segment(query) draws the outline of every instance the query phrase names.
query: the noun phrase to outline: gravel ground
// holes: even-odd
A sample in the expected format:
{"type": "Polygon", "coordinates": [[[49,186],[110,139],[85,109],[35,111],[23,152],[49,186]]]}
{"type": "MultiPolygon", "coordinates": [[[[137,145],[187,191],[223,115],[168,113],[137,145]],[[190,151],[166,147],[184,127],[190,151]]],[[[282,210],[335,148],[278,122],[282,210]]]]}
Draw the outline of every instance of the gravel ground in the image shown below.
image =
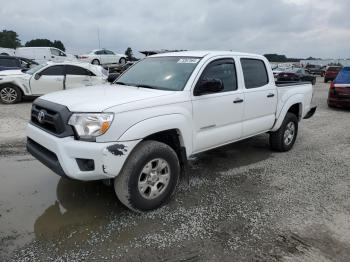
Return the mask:
{"type": "Polygon", "coordinates": [[[85,183],[61,179],[24,152],[24,126],[29,116],[30,102],[9,106],[0,105],[0,166],[0,260],[19,261],[91,261],[95,260],[142,261],[350,261],[350,132],[350,110],[327,108],[326,101],[328,87],[319,80],[315,88],[315,101],[319,106],[314,118],[302,121],[297,141],[292,151],[285,153],[270,152],[268,144],[268,135],[263,135],[202,154],[190,163],[190,186],[182,181],[177,192],[168,205],[158,210],[144,214],[135,214],[124,208],[117,200],[112,189],[97,182],[85,183]]]}

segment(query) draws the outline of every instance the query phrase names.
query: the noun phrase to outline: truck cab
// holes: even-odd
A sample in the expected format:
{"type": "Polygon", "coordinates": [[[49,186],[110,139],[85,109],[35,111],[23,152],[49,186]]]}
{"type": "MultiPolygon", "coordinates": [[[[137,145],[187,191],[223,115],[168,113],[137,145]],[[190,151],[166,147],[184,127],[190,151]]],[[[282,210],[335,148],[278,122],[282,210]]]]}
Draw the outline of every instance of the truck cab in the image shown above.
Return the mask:
{"type": "Polygon", "coordinates": [[[284,152],[292,149],[297,137],[299,122],[304,118],[310,118],[317,108],[311,104],[312,96],[312,84],[300,82],[276,85],[271,68],[265,57],[253,54],[216,51],[190,51],[159,54],[145,58],[123,73],[113,84],[65,91],[46,95],[36,100],[33,104],[31,119],[27,129],[27,148],[31,154],[59,175],[80,180],[103,180],[108,179],[113,181],[116,194],[123,204],[135,211],[144,211],[156,208],[167,202],[174,191],[180,175],[186,168],[187,159],[199,153],[263,133],[269,133],[271,149],[284,152]]]}

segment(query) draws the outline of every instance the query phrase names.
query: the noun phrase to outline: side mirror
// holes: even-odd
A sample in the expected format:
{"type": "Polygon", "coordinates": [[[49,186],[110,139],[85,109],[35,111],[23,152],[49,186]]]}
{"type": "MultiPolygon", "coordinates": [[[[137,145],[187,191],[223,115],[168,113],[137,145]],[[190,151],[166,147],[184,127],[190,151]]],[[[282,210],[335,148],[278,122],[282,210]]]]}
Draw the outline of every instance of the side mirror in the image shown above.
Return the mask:
{"type": "Polygon", "coordinates": [[[108,76],[107,81],[111,83],[113,83],[120,75],[120,73],[110,73],[108,76]]]}
{"type": "Polygon", "coordinates": [[[195,89],[194,95],[197,96],[198,96],[211,93],[215,93],[220,92],[224,90],[224,86],[223,82],[219,79],[202,79],[199,83],[195,89]]]}
{"type": "Polygon", "coordinates": [[[39,80],[41,76],[41,74],[37,73],[34,75],[34,79],[37,80],[39,80]]]}

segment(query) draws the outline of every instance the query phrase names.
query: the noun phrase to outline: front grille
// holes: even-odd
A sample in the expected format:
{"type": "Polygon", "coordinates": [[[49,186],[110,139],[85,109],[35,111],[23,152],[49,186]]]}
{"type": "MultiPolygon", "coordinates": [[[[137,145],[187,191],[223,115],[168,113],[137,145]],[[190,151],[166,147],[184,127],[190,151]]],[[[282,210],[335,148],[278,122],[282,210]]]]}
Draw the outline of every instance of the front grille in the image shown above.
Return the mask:
{"type": "Polygon", "coordinates": [[[68,125],[68,120],[72,113],[68,109],[67,107],[55,103],[40,99],[36,99],[32,105],[31,116],[31,123],[36,126],[56,136],[61,137],[73,136],[74,134],[72,127],[68,125]],[[43,115],[39,121],[39,117],[40,111],[43,115]]]}

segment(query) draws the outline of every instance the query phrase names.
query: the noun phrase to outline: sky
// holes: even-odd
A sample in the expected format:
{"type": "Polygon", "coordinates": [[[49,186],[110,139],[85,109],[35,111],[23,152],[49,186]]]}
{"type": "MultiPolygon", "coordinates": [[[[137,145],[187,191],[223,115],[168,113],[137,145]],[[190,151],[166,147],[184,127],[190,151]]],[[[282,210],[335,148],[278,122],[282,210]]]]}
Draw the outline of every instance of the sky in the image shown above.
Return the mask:
{"type": "Polygon", "coordinates": [[[131,47],[138,58],[143,56],[136,51],[143,50],[168,49],[205,50],[229,50],[262,54],[271,53],[285,54],[289,57],[305,58],[310,56],[325,58],[350,58],[350,0],[174,0],[170,1],[166,0],[58,0],[0,0],[0,30],[12,30],[17,32],[23,44],[27,41],[36,38],[47,38],[51,40],[61,40],[70,54],[81,54],[99,47],[98,34],[100,38],[100,47],[123,53],[127,47],[131,47]]]}

